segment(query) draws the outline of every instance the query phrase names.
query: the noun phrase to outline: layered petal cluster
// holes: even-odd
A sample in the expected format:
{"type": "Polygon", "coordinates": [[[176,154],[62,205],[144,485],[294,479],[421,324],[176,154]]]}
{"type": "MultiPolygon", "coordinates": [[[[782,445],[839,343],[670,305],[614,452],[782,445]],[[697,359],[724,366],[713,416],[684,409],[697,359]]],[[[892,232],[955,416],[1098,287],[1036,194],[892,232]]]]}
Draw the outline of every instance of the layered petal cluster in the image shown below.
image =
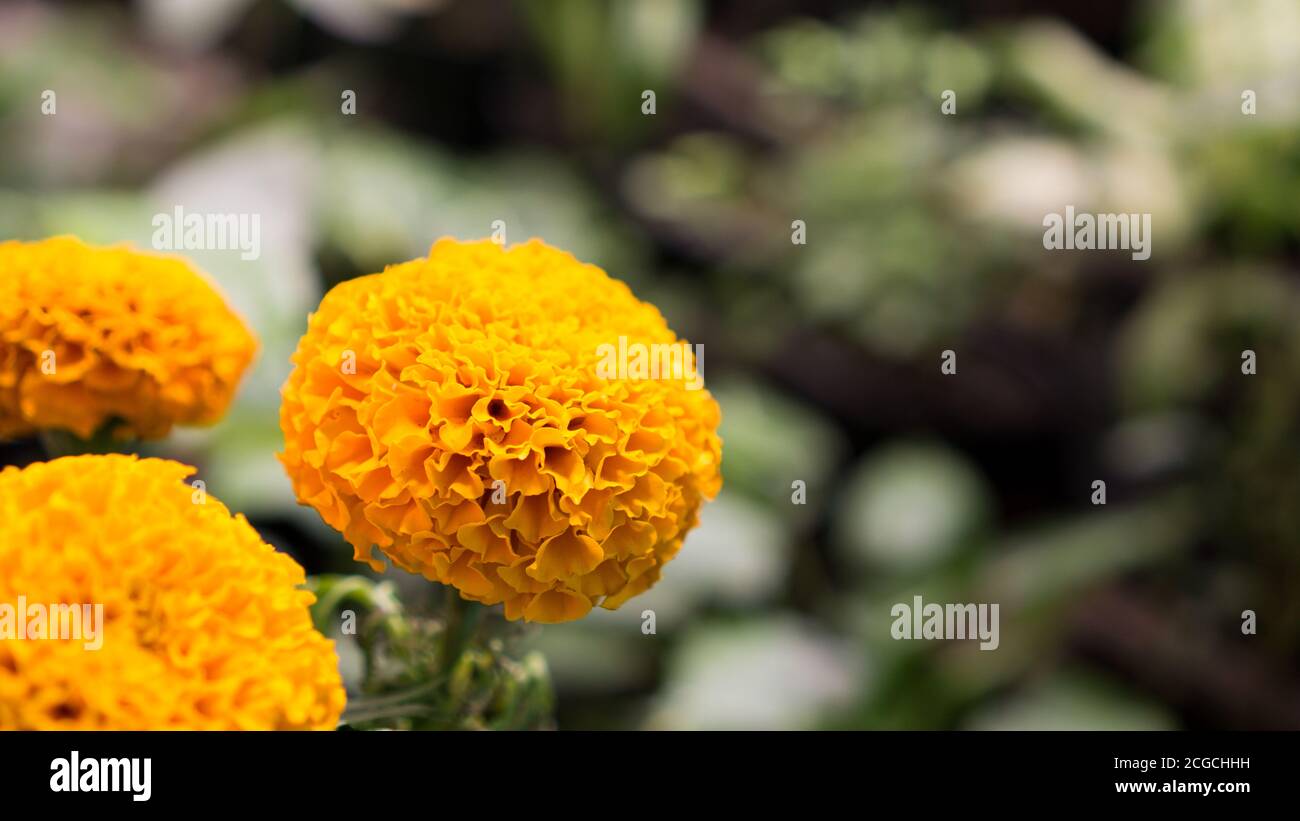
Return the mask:
{"type": "Polygon", "coordinates": [[[354,546],[356,557],[382,570],[374,545],[402,569],[454,586],[465,599],[504,606],[508,618],[552,623],[580,618],[597,603],[611,610],[652,585],[697,522],[700,505],[720,489],[719,407],[706,390],[684,378],[624,378],[599,366],[613,345],[681,345],[660,314],[603,271],[536,240],[507,249],[488,241],[465,243],[444,239],[434,244],[428,257],[389,267],[384,272],[342,283],[324,298],[294,356],[295,369],[283,389],[281,423],[286,439],[283,461],[300,501],[313,507],[354,546]]]}
{"type": "Polygon", "coordinates": [[[28,243],[13,241],[0,243],[0,438],[28,435],[42,429],[66,429],[88,439],[105,423],[117,419],[116,435],[155,439],[166,435],[174,424],[205,424],[217,421],[224,413],[258,346],[254,337],[206,279],[180,258],[141,253],[124,246],[92,247],[71,236],[28,243]]]}
{"type": "Polygon", "coordinates": [[[0,729],[333,729],[346,701],[333,644],[313,628],[308,608],[313,601],[299,564],[265,543],[242,516],[234,517],[220,502],[184,482],[194,469],[171,461],[112,455],[70,457],[0,472],[0,646],[0,729]],[[102,606],[97,649],[83,622],[75,629],[72,615],[63,610],[56,633],[53,605],[102,606]]]}

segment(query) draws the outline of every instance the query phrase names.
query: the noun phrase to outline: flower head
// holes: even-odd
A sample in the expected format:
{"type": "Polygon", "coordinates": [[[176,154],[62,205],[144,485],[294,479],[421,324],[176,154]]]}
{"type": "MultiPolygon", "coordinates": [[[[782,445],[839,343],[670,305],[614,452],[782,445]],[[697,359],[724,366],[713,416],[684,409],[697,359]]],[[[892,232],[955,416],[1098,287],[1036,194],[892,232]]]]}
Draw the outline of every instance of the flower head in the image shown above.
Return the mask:
{"type": "Polygon", "coordinates": [[[0,243],[0,438],[25,435],[44,429],[66,429],[88,439],[106,422],[117,420],[117,435],[159,439],[176,424],[203,424],[218,421],[231,400],[241,376],[256,352],[256,339],[203,276],[180,258],[140,253],[123,246],[92,247],[71,236],[28,243],[13,241],[0,243]]]}
{"type": "Polygon", "coordinates": [[[653,584],[697,521],[699,509],[720,488],[719,408],[708,392],[684,378],[635,378],[600,366],[616,345],[681,345],[658,311],[605,273],[537,240],[507,249],[487,241],[466,243],[443,238],[427,256],[340,285],[325,296],[294,356],[295,368],[284,388],[280,422],[287,440],[282,458],[300,501],[312,506],[354,546],[356,557],[382,570],[374,545],[399,567],[456,587],[464,598],[487,604],[504,603],[507,618],[554,623],[580,618],[596,603],[612,610],[653,584]]]}
{"type": "Polygon", "coordinates": [[[112,455],[71,457],[0,471],[0,668],[0,729],[333,729],[345,702],[333,644],[313,628],[308,609],[312,601],[300,565],[265,543],[243,517],[233,517],[220,502],[183,482],[193,469],[171,461],[112,455]],[[72,608],[64,608],[55,632],[55,608],[72,604],[83,613],[74,630],[72,608]],[[26,624],[25,635],[15,635],[15,621],[26,624]],[[93,611],[102,606],[96,630],[93,611]]]}

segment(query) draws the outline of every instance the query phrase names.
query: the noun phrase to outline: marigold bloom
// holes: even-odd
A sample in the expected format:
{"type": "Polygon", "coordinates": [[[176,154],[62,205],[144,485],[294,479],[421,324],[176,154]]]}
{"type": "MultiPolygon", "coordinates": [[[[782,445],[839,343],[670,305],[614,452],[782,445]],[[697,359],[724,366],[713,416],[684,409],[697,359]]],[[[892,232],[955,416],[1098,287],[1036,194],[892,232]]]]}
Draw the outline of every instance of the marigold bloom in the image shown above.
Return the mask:
{"type": "Polygon", "coordinates": [[[0,472],[0,603],[12,614],[22,599],[31,604],[103,605],[98,650],[71,632],[55,637],[53,614],[39,631],[29,621],[26,636],[15,636],[13,625],[0,625],[0,640],[0,729],[333,729],[346,701],[333,644],[313,628],[308,608],[314,599],[297,562],[266,544],[242,516],[235,517],[214,497],[201,495],[183,481],[194,469],[171,461],[110,455],[69,457],[0,472]]]}
{"type": "Polygon", "coordinates": [[[257,347],[255,338],[204,277],[182,259],[137,252],[125,246],[93,247],[67,235],[30,243],[14,241],[0,243],[0,438],[27,435],[43,429],[66,429],[88,439],[108,420],[119,419],[115,434],[151,438],[166,436],[174,424],[215,423],[224,413],[257,347]]]}
{"type": "Polygon", "coordinates": [[[284,388],[280,423],[287,439],[282,459],[300,501],[314,508],[354,546],[356,558],[384,568],[371,549],[377,545],[398,567],[456,587],[463,598],[489,605],[503,602],[507,618],[556,623],[582,617],[595,603],[612,610],[652,585],[697,522],[701,503],[720,489],[719,407],[706,390],[690,390],[686,379],[603,378],[599,353],[624,337],[634,343],[678,343],[657,309],[636,299],[626,285],[537,239],[507,250],[489,241],[462,243],[446,238],[434,244],[428,257],[388,267],[384,272],[342,283],[325,296],[293,358],[296,366],[284,388]]]}

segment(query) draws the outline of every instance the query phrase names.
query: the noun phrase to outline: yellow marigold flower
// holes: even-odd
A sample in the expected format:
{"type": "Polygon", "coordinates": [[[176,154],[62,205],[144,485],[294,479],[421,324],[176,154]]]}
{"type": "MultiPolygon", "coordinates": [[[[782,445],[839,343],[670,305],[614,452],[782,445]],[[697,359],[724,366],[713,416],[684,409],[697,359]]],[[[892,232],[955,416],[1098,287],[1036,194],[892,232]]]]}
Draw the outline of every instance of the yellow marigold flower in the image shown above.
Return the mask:
{"type": "Polygon", "coordinates": [[[255,338],[204,277],[182,259],[136,252],[125,246],[93,247],[67,235],[30,243],[14,241],[0,243],[0,438],[28,435],[42,429],[66,429],[88,439],[107,421],[117,419],[116,435],[161,438],[176,424],[215,423],[224,413],[257,347],[255,338]]]}
{"type": "Polygon", "coordinates": [[[299,564],[265,543],[242,516],[233,517],[223,504],[184,483],[194,469],[171,461],[110,455],[69,457],[0,472],[0,724],[0,729],[333,729],[346,701],[332,643],[313,628],[308,608],[313,601],[299,564]],[[60,632],[55,631],[54,605],[77,605],[84,614],[103,606],[97,631],[93,614],[74,629],[71,616],[60,616],[60,632]],[[27,626],[19,636],[14,619],[27,626]]]}
{"type": "MultiPolygon", "coordinates": [[[[325,296],[293,358],[296,366],[284,388],[280,422],[286,437],[283,461],[300,501],[313,507],[354,546],[356,558],[383,569],[371,546],[378,546],[398,567],[456,587],[464,598],[488,605],[504,603],[507,618],[554,623],[581,618],[595,603],[612,610],[653,584],[697,521],[702,502],[720,489],[719,407],[709,393],[685,378],[622,378],[599,367],[609,349],[621,343],[688,347],[669,330],[661,314],[603,271],[536,240],[507,249],[488,241],[464,243],[445,238],[434,244],[428,257],[389,267],[383,272],[342,283],[325,296]]],[[[688,349],[676,374],[685,375],[696,363],[688,349]]]]}

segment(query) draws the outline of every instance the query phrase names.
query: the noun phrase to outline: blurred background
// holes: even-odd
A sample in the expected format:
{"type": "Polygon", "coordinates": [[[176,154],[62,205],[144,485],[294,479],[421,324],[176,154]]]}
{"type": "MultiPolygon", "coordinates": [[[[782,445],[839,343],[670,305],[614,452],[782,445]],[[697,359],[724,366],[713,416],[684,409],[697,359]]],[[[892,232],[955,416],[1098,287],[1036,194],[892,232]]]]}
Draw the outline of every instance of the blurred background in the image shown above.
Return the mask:
{"type": "MultiPolygon", "coordinates": [[[[151,244],[153,214],[173,210],[260,213],[262,257],[244,262],[237,251],[190,252],[259,333],[264,349],[228,418],[210,431],[180,430],[152,450],[198,465],[209,490],[314,573],[363,573],[340,537],[295,500],[279,464],[278,392],[308,314],[332,284],[425,253],[435,237],[482,238],[502,219],[510,243],[536,236],[601,266],[662,309],[676,332],[706,347],[704,378],[723,407],[725,487],[658,586],[618,611],[517,635],[547,659],[559,728],[1300,728],[1300,6],[1290,0],[851,2],[844,0],[163,0],[55,3],[20,0],[0,5],[0,237],[32,239],[70,231],[91,242],[151,244]],[[976,642],[892,641],[890,608],[918,594],[926,601],[999,603],[1001,647],[981,652],[976,642]],[[1154,254],[1044,252],[1042,217],[1064,210],[1151,213],[1154,254]],[[941,351],[957,352],[958,374],[940,374],[941,351]],[[1242,374],[1242,350],[1256,351],[1258,374],[1242,374]],[[42,114],[43,91],[57,92],[57,114],[42,114]],[[644,609],[656,611],[656,634],[641,632],[644,609]],[[791,243],[792,221],[806,224],[806,245],[791,243]],[[1093,504],[1094,480],[1106,481],[1106,505],[1093,504]],[[1243,634],[1244,610],[1256,613],[1257,633],[1243,634]],[[1256,114],[1243,114],[1243,91],[1254,91],[1256,114]]],[[[3,464],[43,459],[37,442],[0,445],[3,464]]],[[[428,583],[393,572],[402,598],[428,597],[428,583]]]]}

